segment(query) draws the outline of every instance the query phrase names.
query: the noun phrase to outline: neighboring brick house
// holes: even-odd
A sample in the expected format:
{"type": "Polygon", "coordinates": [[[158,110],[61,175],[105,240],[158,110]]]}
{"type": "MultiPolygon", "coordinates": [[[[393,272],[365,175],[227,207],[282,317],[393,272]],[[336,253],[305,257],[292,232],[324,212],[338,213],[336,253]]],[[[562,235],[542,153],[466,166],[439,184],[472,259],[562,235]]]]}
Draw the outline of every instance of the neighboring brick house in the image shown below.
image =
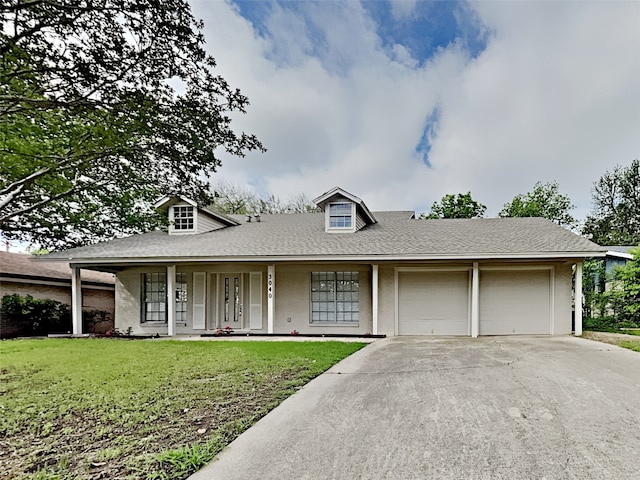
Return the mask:
{"type": "MultiPolygon", "coordinates": [[[[22,296],[30,295],[36,299],[48,299],[57,301],[71,306],[71,269],[68,263],[60,262],[34,261],[33,256],[28,254],[4,252],[0,252],[0,299],[6,295],[18,294],[22,296]]],[[[112,327],[115,308],[114,298],[115,278],[114,274],[83,269],[81,273],[82,285],[82,308],[84,312],[97,310],[107,312],[111,321],[102,323],[94,328],[100,333],[112,327]]],[[[8,330],[15,327],[4,324],[4,319],[0,329],[1,336],[7,336],[8,330]]]]}

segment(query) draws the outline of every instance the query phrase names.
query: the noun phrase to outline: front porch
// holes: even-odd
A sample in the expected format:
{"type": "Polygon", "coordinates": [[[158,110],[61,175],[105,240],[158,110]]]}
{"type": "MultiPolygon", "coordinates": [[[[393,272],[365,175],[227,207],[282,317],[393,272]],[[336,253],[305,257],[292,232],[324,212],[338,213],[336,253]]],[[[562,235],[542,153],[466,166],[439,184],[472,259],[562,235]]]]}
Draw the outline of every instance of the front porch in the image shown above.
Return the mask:
{"type": "MultiPolygon", "coordinates": [[[[296,333],[310,337],[337,336],[397,335],[402,333],[399,329],[399,288],[403,286],[399,280],[405,272],[436,272],[447,271],[468,272],[468,302],[467,336],[476,337],[481,333],[480,307],[483,275],[497,268],[521,269],[535,271],[547,268],[551,277],[551,290],[555,289],[555,268],[566,270],[566,296],[569,301],[571,265],[566,262],[555,267],[521,266],[497,267],[476,262],[445,267],[440,264],[321,264],[291,263],[271,264],[257,263],[228,263],[123,266],[116,276],[116,326],[122,331],[129,329],[136,335],[177,337],[224,334],[225,327],[232,329],[235,336],[281,335],[294,337],[296,333]],[[327,306],[333,309],[330,319],[325,314],[327,306]],[[332,302],[327,302],[326,294],[334,295],[332,302]],[[326,282],[336,282],[326,291],[326,282]]],[[[73,265],[72,297],[73,334],[81,334],[82,286],[79,275],[79,266],[73,265]]],[[[575,335],[582,334],[582,296],[577,294],[574,301],[576,314],[575,335]]],[[[581,292],[582,262],[571,262],[574,266],[575,291],[581,292]]],[[[569,326],[554,332],[552,323],[550,334],[569,333],[569,326]]]]}

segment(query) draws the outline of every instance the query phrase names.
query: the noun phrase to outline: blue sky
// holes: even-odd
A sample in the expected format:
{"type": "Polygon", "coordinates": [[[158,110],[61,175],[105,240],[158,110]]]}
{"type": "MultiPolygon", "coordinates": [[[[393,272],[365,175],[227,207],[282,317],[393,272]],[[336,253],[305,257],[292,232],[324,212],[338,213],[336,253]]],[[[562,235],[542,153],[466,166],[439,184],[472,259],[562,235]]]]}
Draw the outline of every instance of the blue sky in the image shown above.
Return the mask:
{"type": "Polygon", "coordinates": [[[339,1],[249,1],[191,0],[195,15],[204,20],[207,47],[217,61],[219,73],[251,99],[247,115],[234,117],[235,128],[258,134],[269,151],[265,154],[250,154],[242,159],[224,157],[218,178],[264,194],[273,193],[284,199],[302,192],[312,198],[338,185],[361,197],[374,210],[396,209],[425,211],[445,194],[471,192],[475,199],[487,205],[491,217],[516,194],[529,191],[537,181],[556,181],[577,207],[573,214],[583,218],[591,208],[591,185],[607,170],[640,157],[640,2],[561,2],[339,1]]]}

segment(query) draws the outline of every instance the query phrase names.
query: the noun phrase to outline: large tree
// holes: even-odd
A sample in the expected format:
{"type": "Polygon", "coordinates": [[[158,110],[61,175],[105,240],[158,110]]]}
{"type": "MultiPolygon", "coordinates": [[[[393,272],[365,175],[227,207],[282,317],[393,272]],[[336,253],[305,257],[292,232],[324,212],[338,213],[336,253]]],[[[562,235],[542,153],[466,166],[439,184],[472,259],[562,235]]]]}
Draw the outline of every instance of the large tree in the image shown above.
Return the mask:
{"type": "Polygon", "coordinates": [[[576,221],[570,212],[574,207],[569,197],[559,192],[559,185],[556,181],[545,183],[537,182],[534,186],[532,191],[525,194],[517,194],[510,202],[505,204],[503,208],[499,213],[499,217],[539,217],[546,218],[560,225],[568,227],[572,227],[576,225],[576,221]]]}
{"type": "Polygon", "coordinates": [[[421,214],[420,218],[432,219],[445,218],[476,218],[483,217],[486,210],[486,206],[472,199],[470,192],[464,194],[448,194],[442,197],[441,202],[434,202],[428,215],[421,214]]]}
{"type": "Polygon", "coordinates": [[[73,246],[151,228],[162,220],[152,215],[151,201],[163,194],[184,194],[205,204],[211,200],[208,178],[221,164],[220,153],[241,156],[253,149],[264,150],[256,136],[233,132],[229,113],[244,112],[249,100],[214,72],[215,62],[205,51],[202,24],[193,17],[187,0],[76,0],[60,2],[47,0],[4,0],[0,5],[0,161],[0,229],[6,238],[34,242],[47,247],[73,246]]]}
{"type": "Polygon", "coordinates": [[[640,245],[640,162],[637,158],[627,167],[617,166],[611,171],[607,171],[594,185],[592,190],[593,202],[592,214],[587,217],[582,231],[595,242],[604,245],[640,245]]]}

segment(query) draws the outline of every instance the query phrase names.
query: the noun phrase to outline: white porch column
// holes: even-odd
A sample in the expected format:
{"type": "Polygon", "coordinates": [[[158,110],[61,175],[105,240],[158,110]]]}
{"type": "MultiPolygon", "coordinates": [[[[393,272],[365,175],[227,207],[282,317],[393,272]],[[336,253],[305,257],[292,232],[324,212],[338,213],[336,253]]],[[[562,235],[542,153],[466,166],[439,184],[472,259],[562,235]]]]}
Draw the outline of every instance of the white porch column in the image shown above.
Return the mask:
{"type": "Polygon", "coordinates": [[[583,334],[582,327],[583,304],[582,299],[582,269],[583,263],[577,261],[575,271],[575,277],[574,286],[575,290],[574,295],[574,332],[575,336],[579,336],[583,334]]]}
{"type": "Polygon", "coordinates": [[[473,338],[477,338],[479,333],[479,263],[474,261],[472,270],[471,301],[471,335],[473,338]]]}
{"type": "Polygon", "coordinates": [[[175,308],[176,304],[175,300],[176,290],[175,286],[176,284],[176,265],[168,265],[166,274],[167,280],[166,284],[167,314],[168,336],[175,336],[175,330],[176,326],[175,321],[175,308]]]}
{"type": "Polygon", "coordinates": [[[378,294],[379,272],[379,267],[377,264],[373,264],[372,267],[372,330],[373,335],[378,335],[378,294]]]}
{"type": "Polygon", "coordinates": [[[72,267],[71,287],[72,317],[72,330],[74,335],[82,335],[82,297],[81,274],[80,268],[76,267],[72,267]]]}
{"type": "Polygon", "coordinates": [[[274,333],[274,326],[275,304],[275,265],[268,265],[267,278],[267,297],[268,301],[267,306],[267,333],[271,334],[274,333]]]}

